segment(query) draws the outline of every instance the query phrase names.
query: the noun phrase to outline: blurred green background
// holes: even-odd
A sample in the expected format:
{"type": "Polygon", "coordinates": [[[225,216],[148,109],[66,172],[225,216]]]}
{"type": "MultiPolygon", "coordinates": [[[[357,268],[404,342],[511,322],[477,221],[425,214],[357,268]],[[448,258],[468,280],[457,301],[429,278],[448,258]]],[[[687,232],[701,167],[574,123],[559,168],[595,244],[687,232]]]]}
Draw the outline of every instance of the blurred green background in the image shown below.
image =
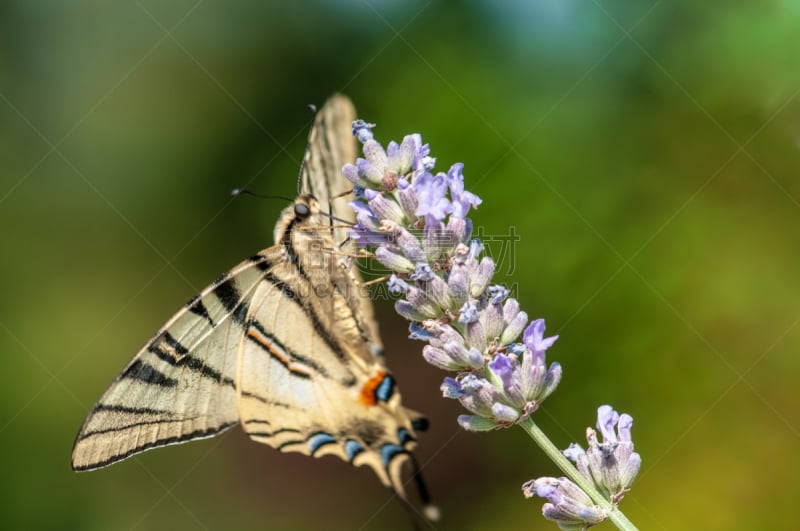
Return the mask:
{"type": "MultiPolygon", "coordinates": [[[[0,388],[0,440],[3,477],[0,516],[3,529],[410,529],[406,514],[367,469],[353,469],[340,461],[279,454],[232,430],[221,437],[146,453],[101,471],[75,475],[68,466],[73,438],[94,401],[144,342],[184,301],[237,261],[268,245],[281,202],[229,198],[236,185],[293,197],[311,115],[305,106],[338,91],[348,94],[383,142],[420,131],[443,168],[463,160],[468,187],[485,200],[472,217],[489,235],[506,234],[512,225],[521,239],[498,279],[516,285],[523,308],[562,337],[547,357],[564,365],[564,382],[535,417],[561,448],[580,440],[603,402],[633,415],[636,447],[645,460],[640,476],[621,506],[640,529],[794,529],[800,467],[800,300],[800,148],[800,3],[789,1],[674,1],[390,2],[386,1],[248,2],[237,1],[29,2],[0,2],[0,276],[3,280],[0,331],[4,383],[0,388]]],[[[558,473],[520,429],[470,435],[455,425],[460,406],[439,396],[442,373],[422,363],[419,343],[407,341],[406,325],[385,302],[379,310],[388,356],[409,406],[429,413],[433,429],[422,436],[418,456],[444,518],[431,529],[556,529],[540,516],[541,501],[523,499],[519,486],[529,478],[558,473]]]]}

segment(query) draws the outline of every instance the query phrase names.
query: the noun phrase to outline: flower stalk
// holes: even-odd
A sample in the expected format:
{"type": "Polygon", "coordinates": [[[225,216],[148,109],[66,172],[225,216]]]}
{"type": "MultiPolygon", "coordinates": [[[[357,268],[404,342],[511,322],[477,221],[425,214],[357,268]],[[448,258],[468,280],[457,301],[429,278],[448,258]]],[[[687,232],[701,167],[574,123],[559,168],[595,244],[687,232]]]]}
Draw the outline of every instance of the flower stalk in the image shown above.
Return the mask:
{"type": "Polygon", "coordinates": [[[547,499],[542,514],[563,529],[585,529],[609,518],[620,530],[636,529],[616,507],[637,474],[640,462],[629,436],[632,419],[603,405],[598,411],[598,427],[605,439],[598,443],[594,430],[587,431],[588,451],[575,444],[561,453],[532,421],[531,416],[557,387],[563,372],[558,362],[546,363],[546,353],[559,336],[545,337],[544,319],[530,320],[505,286],[491,283],[496,267],[491,257],[485,256],[482,241],[472,238],[472,222],[466,214],[479,205],[482,199],[464,188],[463,163],[453,164],[447,172],[434,172],[436,161],[418,134],[407,135],[400,144],[391,141],[385,150],[373,137],[373,125],[360,120],[353,123],[353,133],[363,145],[364,158],[343,167],[343,175],[353,183],[356,200],[351,203],[357,221],[349,235],[360,247],[372,249],[377,260],[393,272],[387,284],[391,293],[399,296],[394,309],[410,322],[410,337],[427,343],[422,350],[425,361],[455,375],[445,377],[440,387],[444,397],[458,400],[470,414],[460,415],[457,422],[467,431],[490,431],[519,424],[569,478],[538,478],[522,486],[526,497],[536,495],[547,499]]]}

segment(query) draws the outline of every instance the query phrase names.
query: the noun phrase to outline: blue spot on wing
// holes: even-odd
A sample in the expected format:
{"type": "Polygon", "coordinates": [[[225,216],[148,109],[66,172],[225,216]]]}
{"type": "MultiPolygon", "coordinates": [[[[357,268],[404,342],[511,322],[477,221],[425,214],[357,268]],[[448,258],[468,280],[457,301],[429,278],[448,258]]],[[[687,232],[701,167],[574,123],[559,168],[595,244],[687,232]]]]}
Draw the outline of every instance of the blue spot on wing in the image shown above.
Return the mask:
{"type": "Polygon", "coordinates": [[[397,436],[399,441],[403,444],[414,440],[410,433],[404,427],[399,427],[397,432],[397,436]]]}
{"type": "Polygon", "coordinates": [[[359,444],[359,443],[352,439],[348,439],[345,443],[345,451],[348,459],[351,463],[355,457],[365,449],[359,444]]]}
{"type": "Polygon", "coordinates": [[[327,444],[335,443],[336,442],[335,438],[331,435],[327,433],[323,432],[318,432],[311,435],[307,440],[312,455],[321,447],[327,444]]]}
{"type": "Polygon", "coordinates": [[[399,454],[407,452],[402,446],[388,443],[389,444],[384,444],[381,448],[381,456],[384,464],[387,468],[392,459],[399,454]]]}
{"type": "Polygon", "coordinates": [[[386,375],[381,381],[376,390],[375,395],[378,400],[385,402],[389,400],[392,395],[394,387],[394,380],[392,376],[386,375]]]}

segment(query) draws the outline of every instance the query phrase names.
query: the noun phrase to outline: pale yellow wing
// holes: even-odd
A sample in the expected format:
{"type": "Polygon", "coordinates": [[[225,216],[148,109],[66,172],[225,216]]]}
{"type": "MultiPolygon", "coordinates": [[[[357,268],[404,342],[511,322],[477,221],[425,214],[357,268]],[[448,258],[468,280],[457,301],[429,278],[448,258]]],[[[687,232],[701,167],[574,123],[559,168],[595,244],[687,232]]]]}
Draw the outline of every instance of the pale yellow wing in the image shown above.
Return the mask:
{"type": "Polygon", "coordinates": [[[103,467],[140,452],[157,447],[212,436],[238,423],[236,375],[245,319],[250,301],[267,264],[280,257],[280,248],[273,247],[241,263],[190,301],[146,344],[103,394],[86,419],[76,439],[72,456],[72,467],[76,470],[89,470],[103,467]]]}

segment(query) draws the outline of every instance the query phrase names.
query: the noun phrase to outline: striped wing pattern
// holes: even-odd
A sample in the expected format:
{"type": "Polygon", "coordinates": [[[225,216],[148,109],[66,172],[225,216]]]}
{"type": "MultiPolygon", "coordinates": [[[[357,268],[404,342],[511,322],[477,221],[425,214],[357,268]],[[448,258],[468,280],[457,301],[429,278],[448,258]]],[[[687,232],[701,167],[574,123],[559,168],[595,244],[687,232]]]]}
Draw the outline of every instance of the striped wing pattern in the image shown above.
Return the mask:
{"type": "Polygon", "coordinates": [[[101,397],[82,426],[73,449],[72,465],[75,470],[94,470],[151,448],[212,436],[240,423],[252,439],[282,451],[299,452],[310,456],[335,455],[357,466],[370,466],[383,483],[405,497],[399,473],[403,463],[410,460],[419,415],[403,407],[394,382],[380,355],[381,346],[370,300],[364,296],[355,263],[340,250],[347,231],[333,227],[322,214],[330,213],[346,221],[354,218],[346,204],[353,199],[339,173],[343,164],[355,158],[355,142],[348,129],[356,114],[348,99],[335,95],[318,113],[310,135],[301,181],[304,194],[283,212],[275,230],[276,244],[241,263],[186,304],[141,350],[101,397]]]}
{"type": "MultiPolygon", "coordinates": [[[[349,272],[338,268],[337,260],[328,252],[319,256],[305,255],[297,261],[285,260],[270,264],[251,301],[242,352],[240,416],[243,427],[252,438],[282,451],[299,452],[310,456],[335,455],[357,466],[366,465],[373,469],[383,483],[403,494],[400,470],[414,444],[413,414],[403,408],[393,379],[386,369],[381,358],[373,354],[357,315],[348,302],[349,272]],[[311,259],[333,269],[325,284],[329,290],[304,279],[311,259]]],[[[305,236],[295,231],[293,245],[286,246],[290,255],[294,246],[304,244],[305,236]]]]}
{"type": "Polygon", "coordinates": [[[105,466],[150,448],[212,436],[238,423],[236,377],[243,334],[241,309],[252,296],[261,276],[257,261],[248,260],[236,267],[190,301],[145,345],[100,398],[81,428],[73,450],[72,465],[75,470],[90,470],[105,466]]]}

